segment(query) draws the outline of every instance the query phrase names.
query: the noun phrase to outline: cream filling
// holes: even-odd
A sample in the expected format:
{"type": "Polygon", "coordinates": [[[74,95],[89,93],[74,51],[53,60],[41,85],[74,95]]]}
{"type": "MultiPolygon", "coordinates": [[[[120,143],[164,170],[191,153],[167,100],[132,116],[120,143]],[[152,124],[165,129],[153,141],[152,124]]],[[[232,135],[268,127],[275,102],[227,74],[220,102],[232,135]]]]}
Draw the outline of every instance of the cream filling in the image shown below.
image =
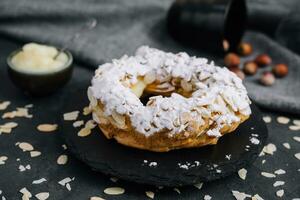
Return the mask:
{"type": "Polygon", "coordinates": [[[68,56],[63,52],[61,52],[55,59],[55,57],[58,53],[57,49],[53,47],[34,43],[30,43],[23,46],[22,51],[18,52],[17,54],[13,56],[11,62],[13,65],[12,67],[16,70],[23,72],[34,73],[48,73],[57,71],[62,70],[65,66],[68,60],[68,56]]]}

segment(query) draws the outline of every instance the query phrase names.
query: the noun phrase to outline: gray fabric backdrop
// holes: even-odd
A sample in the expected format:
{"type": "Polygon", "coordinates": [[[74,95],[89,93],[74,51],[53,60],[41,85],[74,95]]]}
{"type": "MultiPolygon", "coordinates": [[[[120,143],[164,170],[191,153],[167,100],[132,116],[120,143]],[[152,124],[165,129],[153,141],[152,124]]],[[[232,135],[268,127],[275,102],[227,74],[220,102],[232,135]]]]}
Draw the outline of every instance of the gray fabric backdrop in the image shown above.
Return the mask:
{"type": "MultiPolygon", "coordinates": [[[[50,44],[61,47],[67,45],[69,50],[71,50],[77,60],[92,68],[96,67],[103,62],[109,61],[113,58],[117,58],[124,54],[132,54],[137,47],[141,45],[146,45],[172,52],[185,51],[192,55],[201,56],[205,56],[215,60],[217,65],[222,65],[222,59],[206,53],[205,49],[192,49],[182,46],[174,41],[167,33],[165,27],[165,18],[168,9],[172,2],[171,0],[166,0],[162,1],[158,0],[147,1],[141,0],[120,1],[114,0],[88,0],[84,1],[78,0],[53,0],[49,1],[43,0],[2,0],[0,3],[0,34],[12,37],[27,42],[32,41],[50,44]],[[89,31],[85,25],[92,20],[96,20],[97,25],[89,31]],[[76,34],[82,29],[86,29],[79,34],[76,34]]],[[[261,106],[275,110],[300,114],[300,58],[294,53],[281,46],[266,36],[260,33],[249,32],[245,35],[245,39],[253,44],[256,51],[254,55],[260,52],[265,52],[270,54],[273,58],[275,62],[283,62],[288,64],[290,68],[290,73],[287,78],[277,80],[275,85],[271,87],[264,87],[258,84],[258,78],[259,74],[254,77],[248,78],[245,81],[250,97],[261,106]]],[[[283,5],[284,13],[288,9],[288,5],[283,5]]],[[[281,8],[277,0],[276,7],[281,8]]]]}

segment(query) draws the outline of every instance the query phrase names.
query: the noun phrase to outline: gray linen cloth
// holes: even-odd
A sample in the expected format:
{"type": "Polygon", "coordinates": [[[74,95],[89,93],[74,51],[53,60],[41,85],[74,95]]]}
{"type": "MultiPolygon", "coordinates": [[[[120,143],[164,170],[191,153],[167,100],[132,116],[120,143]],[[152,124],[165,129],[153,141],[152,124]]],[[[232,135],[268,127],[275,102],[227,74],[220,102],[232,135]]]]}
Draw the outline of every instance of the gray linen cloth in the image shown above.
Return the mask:
{"type": "MultiPolygon", "coordinates": [[[[207,57],[214,60],[217,65],[222,65],[222,59],[208,53],[200,47],[196,50],[180,45],[168,35],[165,26],[165,19],[168,9],[173,1],[169,0],[153,0],[149,1],[141,0],[120,1],[116,0],[63,0],[0,0],[0,34],[26,42],[32,41],[54,45],[60,47],[66,46],[73,53],[76,60],[93,69],[103,62],[107,62],[114,58],[118,58],[124,54],[132,55],[136,48],[142,45],[147,45],[167,51],[177,52],[180,51],[185,51],[191,55],[207,57]]],[[[250,97],[259,105],[267,108],[280,111],[300,114],[300,81],[298,80],[300,76],[300,58],[295,54],[261,33],[250,32],[245,35],[245,39],[253,44],[255,49],[255,54],[265,52],[269,54],[273,57],[274,62],[288,63],[290,72],[287,78],[277,80],[274,86],[270,87],[265,87],[258,84],[258,80],[259,74],[254,77],[246,78],[245,84],[249,92],[250,97]]]]}

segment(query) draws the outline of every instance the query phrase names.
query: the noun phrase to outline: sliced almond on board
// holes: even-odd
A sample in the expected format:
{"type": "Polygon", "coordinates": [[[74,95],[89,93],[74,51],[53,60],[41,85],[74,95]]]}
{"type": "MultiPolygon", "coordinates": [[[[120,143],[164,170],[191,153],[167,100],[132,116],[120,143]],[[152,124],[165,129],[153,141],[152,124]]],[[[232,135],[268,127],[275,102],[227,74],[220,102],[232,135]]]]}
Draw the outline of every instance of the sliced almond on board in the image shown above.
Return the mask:
{"type": "Polygon", "coordinates": [[[120,187],[109,187],[111,188],[106,188],[104,191],[105,194],[112,195],[120,195],[124,193],[125,191],[126,190],[120,187]]]}
{"type": "Polygon", "coordinates": [[[0,104],[0,110],[4,110],[8,108],[7,107],[10,105],[10,101],[5,101],[1,103],[0,104]]]}
{"type": "Polygon", "coordinates": [[[73,112],[64,113],[64,115],[63,116],[65,121],[73,121],[77,119],[79,114],[79,111],[71,111],[73,112]]]}
{"type": "Polygon", "coordinates": [[[56,130],[57,130],[58,126],[57,124],[41,124],[37,126],[37,130],[39,130],[41,132],[52,132],[56,130]]]}
{"type": "Polygon", "coordinates": [[[151,191],[146,191],[145,193],[147,197],[151,198],[149,199],[154,199],[155,193],[151,191]]]}
{"type": "Polygon", "coordinates": [[[91,129],[90,129],[86,127],[82,128],[78,133],[78,136],[83,137],[85,137],[91,134],[91,129]]]}
{"type": "Polygon", "coordinates": [[[24,151],[30,151],[34,150],[33,146],[29,143],[25,142],[22,142],[18,144],[19,148],[20,148],[24,151]]]}
{"type": "Polygon", "coordinates": [[[57,160],[57,164],[60,165],[65,165],[66,164],[68,160],[68,156],[63,154],[64,155],[60,155],[57,160]]]}

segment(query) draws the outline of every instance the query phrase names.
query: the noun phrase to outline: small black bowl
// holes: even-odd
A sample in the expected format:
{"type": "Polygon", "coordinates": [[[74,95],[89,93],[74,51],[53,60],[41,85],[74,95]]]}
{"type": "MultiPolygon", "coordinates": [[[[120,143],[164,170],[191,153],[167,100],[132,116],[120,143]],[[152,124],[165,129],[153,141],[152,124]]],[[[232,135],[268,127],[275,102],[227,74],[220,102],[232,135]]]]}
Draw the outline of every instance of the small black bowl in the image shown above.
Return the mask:
{"type": "Polygon", "coordinates": [[[65,65],[62,69],[58,71],[50,72],[37,73],[21,71],[14,68],[14,66],[11,61],[14,56],[23,49],[18,49],[10,54],[7,59],[8,68],[8,72],[9,76],[14,84],[22,90],[29,94],[33,96],[44,96],[52,93],[67,83],[70,79],[72,75],[73,69],[73,59],[72,54],[68,51],[64,50],[63,52],[68,56],[68,60],[65,65]]]}

